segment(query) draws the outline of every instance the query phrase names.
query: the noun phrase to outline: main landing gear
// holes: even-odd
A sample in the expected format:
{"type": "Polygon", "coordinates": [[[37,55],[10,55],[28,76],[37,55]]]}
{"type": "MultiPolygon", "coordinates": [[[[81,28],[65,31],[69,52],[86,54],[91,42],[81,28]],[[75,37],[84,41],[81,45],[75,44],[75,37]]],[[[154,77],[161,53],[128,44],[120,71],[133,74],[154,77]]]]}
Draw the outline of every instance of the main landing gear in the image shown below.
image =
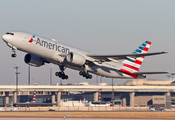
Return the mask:
{"type": "Polygon", "coordinates": [[[12,48],[12,52],[15,52],[10,56],[15,57],[17,56],[15,51],[16,50],[12,48]]]}
{"type": "Polygon", "coordinates": [[[80,71],[79,74],[80,75],[86,78],[87,79],[92,79],[92,75],[91,75],[87,72],[83,71],[80,71]]]}
{"type": "MultiPolygon", "coordinates": [[[[68,75],[64,75],[66,74],[64,73],[65,67],[64,66],[59,66],[61,71],[59,72],[57,72],[54,74],[60,78],[64,79],[68,79],[68,75]]],[[[92,79],[92,74],[91,76],[88,72],[82,71],[80,71],[79,74],[80,75],[86,78],[87,79],[92,79]]]]}
{"type": "Polygon", "coordinates": [[[64,79],[68,79],[68,78],[67,74],[66,76],[64,72],[65,68],[64,66],[60,66],[60,68],[61,72],[57,72],[54,74],[60,78],[64,79]]]}

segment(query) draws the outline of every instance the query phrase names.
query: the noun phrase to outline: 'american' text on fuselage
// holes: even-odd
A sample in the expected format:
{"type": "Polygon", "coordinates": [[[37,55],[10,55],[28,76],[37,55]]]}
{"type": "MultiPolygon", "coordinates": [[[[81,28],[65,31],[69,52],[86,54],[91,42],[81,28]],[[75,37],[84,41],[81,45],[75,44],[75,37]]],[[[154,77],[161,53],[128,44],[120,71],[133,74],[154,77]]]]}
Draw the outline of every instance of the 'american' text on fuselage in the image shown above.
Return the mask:
{"type": "Polygon", "coordinates": [[[57,45],[57,43],[53,43],[55,44],[42,40],[41,40],[38,38],[37,37],[36,45],[39,44],[41,46],[43,46],[49,49],[55,50],[63,53],[69,53],[69,49],[62,46],[57,45]]]}

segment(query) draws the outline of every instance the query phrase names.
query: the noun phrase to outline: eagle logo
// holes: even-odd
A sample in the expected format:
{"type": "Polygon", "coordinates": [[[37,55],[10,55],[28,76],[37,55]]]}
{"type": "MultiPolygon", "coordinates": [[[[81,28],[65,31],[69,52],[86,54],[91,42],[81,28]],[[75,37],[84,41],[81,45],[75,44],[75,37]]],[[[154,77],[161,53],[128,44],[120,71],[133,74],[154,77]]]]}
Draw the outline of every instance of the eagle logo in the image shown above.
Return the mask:
{"type": "Polygon", "coordinates": [[[35,35],[33,35],[31,39],[30,38],[29,42],[32,43],[34,38],[35,38],[35,35]]]}

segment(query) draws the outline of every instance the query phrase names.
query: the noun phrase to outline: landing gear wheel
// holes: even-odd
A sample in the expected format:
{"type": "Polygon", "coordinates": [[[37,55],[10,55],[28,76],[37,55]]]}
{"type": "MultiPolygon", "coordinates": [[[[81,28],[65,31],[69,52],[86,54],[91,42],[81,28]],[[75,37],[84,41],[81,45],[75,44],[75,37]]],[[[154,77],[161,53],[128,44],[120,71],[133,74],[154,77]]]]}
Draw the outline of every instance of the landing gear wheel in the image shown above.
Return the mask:
{"type": "Polygon", "coordinates": [[[62,77],[63,75],[65,75],[60,72],[58,72],[58,76],[61,77],[62,77]]]}
{"type": "Polygon", "coordinates": [[[84,73],[81,71],[80,70],[79,75],[82,75],[84,73]]]}
{"type": "Polygon", "coordinates": [[[68,79],[68,77],[69,76],[65,75],[65,79],[68,79]]]}
{"type": "Polygon", "coordinates": [[[92,75],[91,75],[87,72],[83,71],[80,71],[79,74],[80,75],[86,78],[87,79],[92,79],[92,75]]]}
{"type": "Polygon", "coordinates": [[[15,47],[12,47],[12,52],[14,53],[10,56],[12,57],[16,57],[17,55],[16,56],[16,51],[15,47]]]}
{"type": "Polygon", "coordinates": [[[92,79],[92,75],[89,75],[89,73],[86,77],[86,79],[92,79]]]}
{"type": "Polygon", "coordinates": [[[15,54],[10,55],[13,57],[14,57],[18,56],[15,54]]]}
{"type": "Polygon", "coordinates": [[[59,77],[63,76],[62,75],[62,73],[60,72],[56,72],[55,75],[59,77]]]}
{"type": "Polygon", "coordinates": [[[92,79],[92,75],[89,75],[89,79],[92,79]]]}
{"type": "Polygon", "coordinates": [[[62,75],[62,79],[68,79],[68,76],[66,75],[62,75]]]}
{"type": "Polygon", "coordinates": [[[58,72],[57,73],[56,71],[55,76],[58,76],[58,72]]]}

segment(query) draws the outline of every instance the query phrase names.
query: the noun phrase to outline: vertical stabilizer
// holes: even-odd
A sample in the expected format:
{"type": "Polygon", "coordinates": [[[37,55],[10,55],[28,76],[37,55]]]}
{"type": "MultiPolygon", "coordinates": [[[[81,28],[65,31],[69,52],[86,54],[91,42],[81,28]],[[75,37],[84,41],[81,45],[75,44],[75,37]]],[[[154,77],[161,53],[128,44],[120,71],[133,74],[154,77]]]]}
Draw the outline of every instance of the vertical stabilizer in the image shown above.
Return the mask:
{"type": "MultiPolygon", "coordinates": [[[[123,66],[120,70],[120,71],[125,73],[130,76],[134,78],[137,78],[138,75],[134,74],[129,74],[132,72],[138,72],[141,65],[145,57],[138,57],[136,58],[128,57],[128,59],[126,59],[122,62],[123,66]]],[[[151,44],[151,42],[149,41],[147,41],[145,42],[135,50],[132,54],[134,54],[147,53],[149,48],[151,44]]]]}

